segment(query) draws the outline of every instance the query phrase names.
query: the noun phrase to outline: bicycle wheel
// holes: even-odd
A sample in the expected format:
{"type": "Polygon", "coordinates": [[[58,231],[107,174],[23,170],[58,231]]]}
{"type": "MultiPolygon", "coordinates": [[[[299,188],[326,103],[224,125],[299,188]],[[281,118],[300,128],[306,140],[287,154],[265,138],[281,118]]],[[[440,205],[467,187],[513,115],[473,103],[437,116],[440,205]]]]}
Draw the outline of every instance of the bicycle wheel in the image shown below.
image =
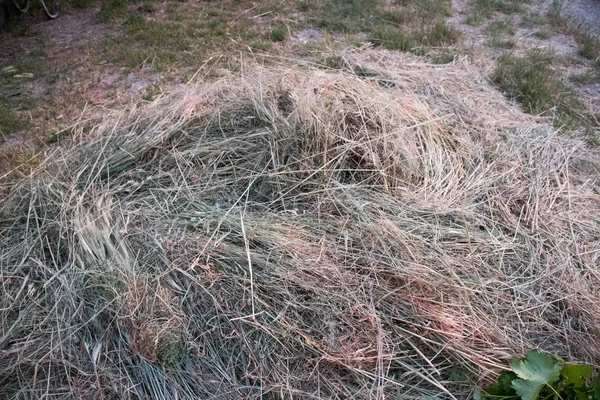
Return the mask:
{"type": "Polygon", "coordinates": [[[58,17],[60,12],[60,0],[40,0],[40,2],[44,10],[44,11],[48,18],[53,19],[54,19],[58,17]]]}
{"type": "Polygon", "coordinates": [[[28,11],[29,5],[29,0],[12,0],[15,6],[20,12],[25,13],[28,11]]]}

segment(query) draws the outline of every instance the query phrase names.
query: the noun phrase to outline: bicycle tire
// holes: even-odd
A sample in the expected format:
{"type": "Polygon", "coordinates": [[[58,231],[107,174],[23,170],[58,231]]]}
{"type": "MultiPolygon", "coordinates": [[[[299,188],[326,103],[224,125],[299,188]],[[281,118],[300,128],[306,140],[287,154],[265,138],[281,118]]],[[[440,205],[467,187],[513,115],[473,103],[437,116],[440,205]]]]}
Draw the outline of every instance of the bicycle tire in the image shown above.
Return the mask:
{"type": "Polygon", "coordinates": [[[54,19],[58,17],[60,13],[60,0],[39,0],[46,15],[49,19],[54,19]]]}
{"type": "Polygon", "coordinates": [[[28,11],[29,7],[29,0],[12,0],[12,1],[15,6],[21,13],[25,13],[28,11]]]}

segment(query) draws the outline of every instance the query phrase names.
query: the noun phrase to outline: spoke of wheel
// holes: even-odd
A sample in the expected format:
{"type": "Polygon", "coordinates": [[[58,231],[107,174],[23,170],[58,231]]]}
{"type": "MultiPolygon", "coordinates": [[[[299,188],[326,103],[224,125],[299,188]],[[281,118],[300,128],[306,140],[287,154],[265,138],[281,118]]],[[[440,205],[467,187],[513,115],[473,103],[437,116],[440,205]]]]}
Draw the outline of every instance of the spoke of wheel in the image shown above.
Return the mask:
{"type": "Polygon", "coordinates": [[[27,11],[29,7],[29,0],[13,0],[13,2],[16,7],[19,11],[23,13],[27,12],[27,11]]]}
{"type": "Polygon", "coordinates": [[[48,18],[53,19],[58,17],[60,10],[60,0],[40,0],[40,2],[48,18]]]}

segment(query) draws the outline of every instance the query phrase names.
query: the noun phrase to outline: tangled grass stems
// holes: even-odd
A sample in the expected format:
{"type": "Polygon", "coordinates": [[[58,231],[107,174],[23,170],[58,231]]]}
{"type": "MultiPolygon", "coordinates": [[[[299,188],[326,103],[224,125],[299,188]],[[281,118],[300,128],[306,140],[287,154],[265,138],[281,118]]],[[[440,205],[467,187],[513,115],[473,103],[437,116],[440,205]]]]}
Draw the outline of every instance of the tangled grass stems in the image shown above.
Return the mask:
{"type": "Polygon", "coordinates": [[[468,398],[476,385],[490,381],[509,359],[535,346],[571,360],[598,363],[598,226],[600,210],[595,180],[599,169],[597,154],[575,138],[560,138],[551,127],[509,105],[494,89],[475,81],[466,64],[431,66],[405,55],[366,51],[346,57],[395,83],[382,88],[376,77],[360,77],[348,72],[287,67],[245,67],[243,76],[228,76],[215,83],[191,87],[116,120],[109,120],[84,142],[51,155],[40,170],[18,183],[2,207],[0,267],[4,295],[0,307],[0,394],[7,398],[51,396],[81,398],[419,398],[468,398]]]}

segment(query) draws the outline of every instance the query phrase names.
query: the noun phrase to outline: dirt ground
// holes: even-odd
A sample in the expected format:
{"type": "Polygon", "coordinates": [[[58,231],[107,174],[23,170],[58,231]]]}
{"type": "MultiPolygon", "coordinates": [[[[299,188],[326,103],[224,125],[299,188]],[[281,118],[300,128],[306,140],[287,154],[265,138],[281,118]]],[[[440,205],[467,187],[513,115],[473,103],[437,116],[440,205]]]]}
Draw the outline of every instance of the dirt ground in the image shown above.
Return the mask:
{"type": "MultiPolygon", "coordinates": [[[[574,17],[582,20],[598,33],[600,33],[600,2],[597,0],[572,0],[565,3],[566,12],[574,17]]],[[[551,4],[551,0],[546,0],[548,4],[551,4]]]]}

